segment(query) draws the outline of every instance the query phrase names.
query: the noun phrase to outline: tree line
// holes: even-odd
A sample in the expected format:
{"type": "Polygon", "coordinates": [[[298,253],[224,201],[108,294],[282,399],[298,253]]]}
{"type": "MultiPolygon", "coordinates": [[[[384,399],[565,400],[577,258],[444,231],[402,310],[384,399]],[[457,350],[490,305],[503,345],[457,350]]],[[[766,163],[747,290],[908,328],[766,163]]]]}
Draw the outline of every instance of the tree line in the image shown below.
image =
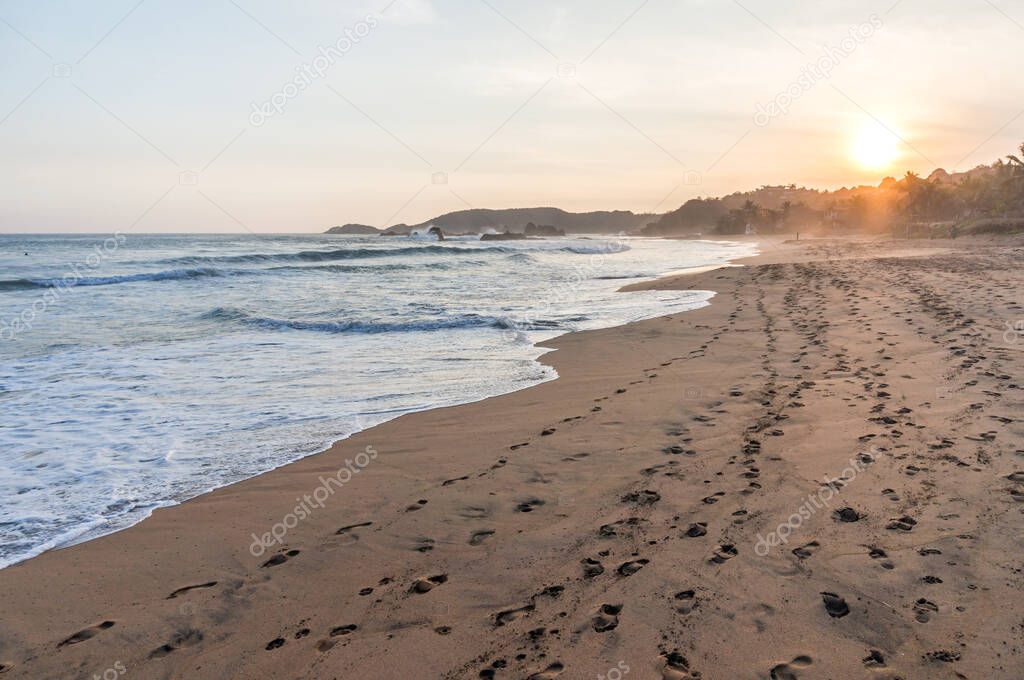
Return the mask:
{"type": "Polygon", "coordinates": [[[877,186],[862,186],[831,191],[820,191],[792,185],[768,186],[719,198],[695,198],[646,226],[642,231],[649,235],[681,235],[698,233],[728,235],[751,233],[765,234],[803,232],[830,233],[877,232],[894,231],[917,235],[945,235],[962,233],[1024,230],[1024,143],[1018,151],[987,165],[982,165],[963,173],[951,174],[939,168],[926,178],[908,171],[900,180],[888,176],[877,186]]]}

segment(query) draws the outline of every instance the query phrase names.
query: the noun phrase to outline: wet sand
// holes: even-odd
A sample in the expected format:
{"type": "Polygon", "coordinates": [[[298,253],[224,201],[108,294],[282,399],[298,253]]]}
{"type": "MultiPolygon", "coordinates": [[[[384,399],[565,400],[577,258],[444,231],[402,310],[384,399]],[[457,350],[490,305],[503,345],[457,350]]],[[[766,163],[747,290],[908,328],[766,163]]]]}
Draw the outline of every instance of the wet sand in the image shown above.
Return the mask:
{"type": "Polygon", "coordinates": [[[562,336],[543,359],[559,370],[559,380],[482,402],[405,416],[339,443],[328,451],[163,511],[130,529],[0,570],[0,675],[12,678],[594,678],[1018,679],[1024,675],[1024,340],[1012,324],[1024,319],[1021,291],[1024,248],[1013,242],[773,241],[745,265],[641,285],[718,291],[710,307],[615,328],[562,336]]]}

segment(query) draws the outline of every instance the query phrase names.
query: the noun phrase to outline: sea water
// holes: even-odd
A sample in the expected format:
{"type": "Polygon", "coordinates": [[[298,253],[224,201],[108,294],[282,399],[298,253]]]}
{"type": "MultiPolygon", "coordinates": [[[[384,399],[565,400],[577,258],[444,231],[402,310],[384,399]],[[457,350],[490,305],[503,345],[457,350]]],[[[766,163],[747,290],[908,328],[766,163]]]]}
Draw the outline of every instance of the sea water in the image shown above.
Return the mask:
{"type": "Polygon", "coordinates": [[[417,237],[132,235],[0,236],[0,568],[46,550],[128,527],[154,510],[307,456],[355,432],[409,412],[469,402],[531,386],[557,376],[536,359],[545,352],[534,343],[571,331],[606,327],[703,306],[713,294],[699,291],[616,292],[621,286],[674,271],[719,264],[754,252],[748,244],[598,236],[519,241],[485,241],[472,236],[441,242],[417,237]]]}

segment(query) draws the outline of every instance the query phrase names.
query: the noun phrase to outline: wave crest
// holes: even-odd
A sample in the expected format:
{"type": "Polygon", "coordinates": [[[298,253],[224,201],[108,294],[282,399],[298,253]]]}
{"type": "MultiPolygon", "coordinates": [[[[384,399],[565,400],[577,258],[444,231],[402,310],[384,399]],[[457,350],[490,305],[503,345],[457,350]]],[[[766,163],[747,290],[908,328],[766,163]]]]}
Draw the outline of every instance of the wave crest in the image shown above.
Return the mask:
{"type": "Polygon", "coordinates": [[[336,321],[318,321],[274,318],[255,315],[240,309],[231,307],[218,307],[203,315],[204,320],[239,324],[265,330],[291,330],[320,332],[334,334],[375,334],[487,328],[519,331],[560,329],[561,323],[552,320],[534,319],[527,322],[518,322],[509,318],[474,314],[463,314],[445,318],[412,320],[399,322],[371,321],[355,319],[348,319],[336,321]]]}

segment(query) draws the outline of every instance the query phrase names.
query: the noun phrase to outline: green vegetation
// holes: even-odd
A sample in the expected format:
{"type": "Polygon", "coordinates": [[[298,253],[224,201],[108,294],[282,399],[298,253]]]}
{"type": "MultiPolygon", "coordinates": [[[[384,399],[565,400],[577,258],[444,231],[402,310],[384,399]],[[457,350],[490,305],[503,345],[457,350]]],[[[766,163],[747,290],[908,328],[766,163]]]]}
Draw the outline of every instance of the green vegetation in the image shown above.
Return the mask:
{"type": "Polygon", "coordinates": [[[1024,231],[1024,143],[1018,153],[963,173],[951,174],[939,168],[925,179],[909,171],[902,179],[886,178],[877,187],[863,186],[832,191],[820,191],[794,186],[764,186],[754,191],[738,193],[720,198],[696,198],[648,225],[642,231],[648,235],[683,235],[699,233],[728,235],[748,233],[769,234],[801,232],[827,234],[868,232],[881,233],[890,232],[911,236],[943,236],[1024,231]]]}

